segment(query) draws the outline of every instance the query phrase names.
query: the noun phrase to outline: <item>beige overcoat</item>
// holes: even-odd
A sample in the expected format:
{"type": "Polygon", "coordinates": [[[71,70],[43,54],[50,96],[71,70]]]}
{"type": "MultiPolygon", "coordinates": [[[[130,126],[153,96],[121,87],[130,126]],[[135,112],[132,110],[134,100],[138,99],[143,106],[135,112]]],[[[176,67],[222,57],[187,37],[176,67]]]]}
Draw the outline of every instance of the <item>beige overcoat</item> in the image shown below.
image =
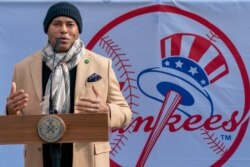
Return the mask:
{"type": "MultiPolygon", "coordinates": [[[[130,122],[132,113],[127,103],[121,93],[119,85],[112,67],[112,63],[111,59],[106,58],[86,49],[86,50],[81,61],[77,66],[77,70],[75,86],[75,100],[80,96],[94,96],[93,92],[91,89],[91,84],[95,84],[95,86],[109,106],[110,108],[110,128],[124,127],[130,122]],[[91,83],[86,81],[89,76],[95,72],[103,78],[99,81],[91,83]]],[[[13,81],[16,82],[17,90],[24,89],[24,91],[28,93],[29,98],[28,105],[22,112],[26,115],[34,115],[41,114],[41,109],[40,104],[42,101],[42,56],[40,50],[32,55],[15,65],[13,77],[13,81]]],[[[111,149],[109,142],[87,142],[83,143],[73,143],[73,167],[109,167],[109,153],[111,149]]],[[[42,149],[42,145],[38,144],[32,145],[25,145],[24,155],[25,161],[25,167],[43,167],[42,149]]]]}

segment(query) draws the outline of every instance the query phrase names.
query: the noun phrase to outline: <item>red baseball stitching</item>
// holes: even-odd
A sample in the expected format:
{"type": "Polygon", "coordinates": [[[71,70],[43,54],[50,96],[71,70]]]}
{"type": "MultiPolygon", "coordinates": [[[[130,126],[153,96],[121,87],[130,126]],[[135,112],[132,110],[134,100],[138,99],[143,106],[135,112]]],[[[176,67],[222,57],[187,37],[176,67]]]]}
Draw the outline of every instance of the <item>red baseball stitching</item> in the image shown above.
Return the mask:
{"type": "MultiPolygon", "coordinates": [[[[133,100],[139,98],[135,93],[134,95],[134,90],[138,88],[133,84],[136,83],[136,79],[135,79],[131,77],[135,72],[128,69],[132,66],[128,63],[129,61],[130,60],[125,58],[126,54],[124,53],[120,53],[121,49],[113,40],[108,37],[110,36],[105,36],[100,39],[99,45],[107,54],[112,60],[114,63],[114,65],[119,72],[121,73],[120,78],[124,80],[125,84],[123,85],[127,86],[123,88],[123,93],[128,92],[126,97],[125,98],[127,101],[132,111],[133,115],[135,114],[138,115],[138,112],[134,110],[134,107],[138,107],[139,105],[133,100]]],[[[128,140],[127,136],[124,135],[126,134],[118,134],[113,140],[118,142],[112,142],[111,145],[112,148],[111,153],[113,156],[118,153],[118,150],[121,150],[121,146],[125,146],[124,140],[128,140]]],[[[128,131],[130,134],[132,133],[129,129],[128,131]]]]}
{"type": "Polygon", "coordinates": [[[116,154],[117,154],[120,149],[121,151],[121,146],[120,145],[124,146],[125,145],[124,140],[128,140],[128,139],[123,133],[122,135],[118,135],[116,136],[118,137],[113,140],[118,142],[112,142],[111,145],[113,146],[112,149],[111,153],[114,157],[115,155],[116,154]]]}
{"type": "MultiPolygon", "coordinates": [[[[223,142],[216,137],[214,133],[210,133],[210,131],[203,128],[199,129],[204,132],[201,133],[202,136],[206,136],[202,139],[209,141],[207,143],[208,145],[212,145],[210,147],[210,149],[218,155],[218,153],[221,157],[222,156],[226,153],[227,149],[223,142]]],[[[211,42],[211,43],[215,42],[215,43],[217,42],[216,39],[220,39],[218,35],[215,33],[211,31],[210,30],[208,35],[207,33],[206,36],[211,42]]]]}
{"type": "Polygon", "coordinates": [[[210,131],[203,128],[199,129],[203,131],[201,134],[201,135],[205,137],[203,139],[208,141],[207,144],[210,145],[210,149],[217,154],[220,154],[218,155],[222,156],[226,153],[227,149],[223,142],[222,142],[217,138],[219,137],[216,137],[214,133],[210,133],[210,131]]]}
{"type": "Polygon", "coordinates": [[[208,32],[211,34],[206,34],[207,38],[212,42],[216,42],[216,38],[219,39],[219,36],[213,32],[211,31],[208,32]]]}

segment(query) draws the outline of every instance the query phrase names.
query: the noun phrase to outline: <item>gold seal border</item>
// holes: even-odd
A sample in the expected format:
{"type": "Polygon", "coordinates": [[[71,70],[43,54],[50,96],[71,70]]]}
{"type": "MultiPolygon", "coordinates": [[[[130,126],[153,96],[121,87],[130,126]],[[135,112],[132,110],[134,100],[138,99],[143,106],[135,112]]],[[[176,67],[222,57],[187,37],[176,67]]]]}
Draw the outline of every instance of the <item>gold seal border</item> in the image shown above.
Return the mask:
{"type": "Polygon", "coordinates": [[[66,127],[64,122],[62,118],[56,115],[49,114],[44,116],[43,116],[39,121],[37,125],[37,131],[40,138],[44,141],[48,143],[51,143],[59,141],[63,136],[66,130],[66,127]],[[45,133],[41,130],[45,125],[46,127],[45,123],[49,120],[54,120],[52,121],[56,123],[60,126],[56,127],[61,129],[58,131],[61,133],[53,134],[53,137],[47,137],[45,133]]]}

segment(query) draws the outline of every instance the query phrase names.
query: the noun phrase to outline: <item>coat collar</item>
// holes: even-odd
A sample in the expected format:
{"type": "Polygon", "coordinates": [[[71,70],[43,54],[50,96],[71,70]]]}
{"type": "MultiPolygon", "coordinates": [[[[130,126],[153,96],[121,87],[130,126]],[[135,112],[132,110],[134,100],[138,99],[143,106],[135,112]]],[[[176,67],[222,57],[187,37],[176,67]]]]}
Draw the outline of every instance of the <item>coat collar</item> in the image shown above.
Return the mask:
{"type": "MultiPolygon", "coordinates": [[[[80,91],[81,90],[84,88],[85,81],[88,76],[88,72],[92,62],[92,58],[88,50],[86,48],[84,54],[82,57],[82,59],[77,66],[77,71],[75,85],[75,99],[77,98],[80,91]]],[[[40,101],[42,101],[42,60],[42,56],[41,52],[34,53],[33,60],[30,62],[29,67],[31,75],[31,78],[35,88],[35,91],[40,101]]]]}

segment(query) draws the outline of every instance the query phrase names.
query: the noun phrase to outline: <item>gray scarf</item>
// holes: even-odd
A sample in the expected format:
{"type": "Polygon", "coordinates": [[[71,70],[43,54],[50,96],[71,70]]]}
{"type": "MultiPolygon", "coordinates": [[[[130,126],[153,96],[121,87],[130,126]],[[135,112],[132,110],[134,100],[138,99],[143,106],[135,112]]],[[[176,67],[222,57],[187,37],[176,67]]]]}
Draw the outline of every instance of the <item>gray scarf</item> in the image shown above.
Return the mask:
{"type": "Polygon", "coordinates": [[[51,73],[45,89],[44,101],[41,103],[42,111],[43,114],[47,114],[49,113],[50,99],[49,101],[51,90],[51,82],[52,84],[52,90],[53,108],[53,112],[55,111],[59,113],[69,113],[70,107],[70,81],[69,70],[70,70],[76,66],[80,61],[85,49],[84,46],[83,42],[79,39],[77,39],[67,53],[63,56],[60,54],[55,55],[53,49],[53,47],[48,42],[42,52],[43,57],[42,59],[51,70],[51,72],[54,68],[54,77],[53,75],[52,77],[53,73],[51,73]]]}

